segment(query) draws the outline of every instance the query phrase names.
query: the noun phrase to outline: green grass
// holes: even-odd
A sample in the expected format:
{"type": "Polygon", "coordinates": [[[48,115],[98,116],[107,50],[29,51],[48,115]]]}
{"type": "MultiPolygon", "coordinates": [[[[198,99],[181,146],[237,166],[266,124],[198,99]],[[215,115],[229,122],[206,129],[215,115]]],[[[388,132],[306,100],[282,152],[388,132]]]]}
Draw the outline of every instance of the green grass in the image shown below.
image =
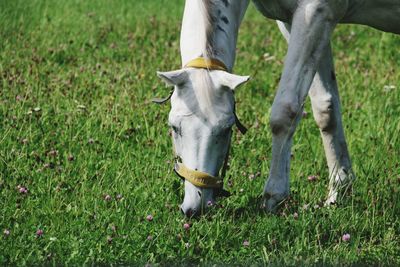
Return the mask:
{"type": "Polygon", "coordinates": [[[400,162],[400,102],[400,37],[359,26],[339,26],[334,34],[333,43],[342,102],[344,126],[357,179],[352,194],[344,204],[334,209],[317,208],[327,193],[328,173],[318,130],[310,114],[303,120],[295,135],[291,176],[291,198],[280,215],[265,214],[259,209],[261,191],[268,173],[272,138],[268,126],[269,112],[282,68],[286,45],[273,21],[267,21],[251,6],[241,28],[235,73],[253,76],[252,80],[236,93],[239,117],[251,128],[246,136],[235,134],[229,176],[232,196],[219,202],[223,207],[215,207],[202,219],[184,219],[178,208],[183,196],[182,186],[172,171],[171,141],[168,135],[167,120],[169,105],[155,106],[148,101],[155,96],[165,96],[169,90],[156,77],[155,70],[171,70],[180,67],[179,34],[183,0],[110,1],[2,0],[0,7],[0,265],[15,265],[150,264],[173,265],[187,264],[282,265],[345,264],[400,265],[400,162]],[[19,194],[17,185],[28,187],[28,194],[19,194]],[[343,233],[351,234],[351,242],[341,242],[343,233]],[[319,179],[313,183],[307,181],[307,175],[318,175],[319,179]],[[185,222],[192,224],[189,232],[182,229],[185,222]],[[45,231],[42,237],[36,238],[37,228],[45,231]],[[152,222],[145,221],[148,214],[155,216],[152,222]],[[248,175],[261,172],[253,181],[248,175]],[[268,53],[273,59],[265,61],[263,55],[268,53]],[[9,237],[2,234],[5,229],[11,230],[9,237]],[[395,89],[385,90],[386,85],[393,85],[395,89]],[[249,246],[242,246],[245,240],[251,241],[249,246]],[[108,194],[112,197],[109,202],[103,198],[108,194]],[[292,216],[296,211],[300,215],[297,220],[292,216]]]}

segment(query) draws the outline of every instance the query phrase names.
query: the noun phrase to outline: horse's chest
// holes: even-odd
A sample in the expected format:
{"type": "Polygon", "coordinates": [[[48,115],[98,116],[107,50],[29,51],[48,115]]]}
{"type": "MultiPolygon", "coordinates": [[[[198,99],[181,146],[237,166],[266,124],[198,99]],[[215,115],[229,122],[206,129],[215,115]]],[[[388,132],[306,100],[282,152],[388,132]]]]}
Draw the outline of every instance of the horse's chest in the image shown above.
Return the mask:
{"type": "Polygon", "coordinates": [[[297,1],[289,0],[253,0],[254,3],[258,10],[266,17],[271,19],[278,20],[285,22],[289,22],[291,19],[293,13],[297,5],[297,1]]]}

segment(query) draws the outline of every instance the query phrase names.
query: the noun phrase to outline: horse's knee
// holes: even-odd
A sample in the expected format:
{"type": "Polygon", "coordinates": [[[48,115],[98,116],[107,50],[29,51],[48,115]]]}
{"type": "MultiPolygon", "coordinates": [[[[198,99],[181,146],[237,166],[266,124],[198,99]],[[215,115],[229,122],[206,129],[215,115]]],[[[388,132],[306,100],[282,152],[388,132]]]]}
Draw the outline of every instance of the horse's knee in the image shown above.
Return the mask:
{"type": "Polygon", "coordinates": [[[274,135],[286,134],[290,132],[294,127],[297,119],[301,113],[301,107],[298,103],[286,101],[278,101],[274,102],[271,113],[270,122],[270,126],[271,130],[274,135]]]}
{"type": "Polygon", "coordinates": [[[335,113],[339,111],[335,108],[333,96],[326,97],[328,98],[317,100],[319,101],[313,101],[313,111],[315,120],[317,124],[321,131],[326,132],[332,131],[332,130],[336,128],[336,123],[337,125],[335,113]]]}

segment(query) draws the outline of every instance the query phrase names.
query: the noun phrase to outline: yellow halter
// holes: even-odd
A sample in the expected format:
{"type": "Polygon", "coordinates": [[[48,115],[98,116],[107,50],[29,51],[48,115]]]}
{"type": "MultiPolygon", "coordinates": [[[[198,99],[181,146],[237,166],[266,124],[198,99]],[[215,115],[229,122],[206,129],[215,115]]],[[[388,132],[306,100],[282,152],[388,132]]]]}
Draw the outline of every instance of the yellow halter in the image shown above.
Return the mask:
{"type": "MultiPolygon", "coordinates": [[[[174,169],[177,175],[193,184],[194,185],[201,188],[211,188],[222,189],[223,185],[223,178],[219,177],[215,177],[207,173],[187,168],[182,162],[176,161],[174,169]]],[[[224,63],[217,59],[212,58],[208,59],[202,57],[198,57],[188,62],[184,67],[187,68],[191,67],[194,68],[199,68],[211,70],[218,70],[227,71],[227,68],[224,63]]]]}

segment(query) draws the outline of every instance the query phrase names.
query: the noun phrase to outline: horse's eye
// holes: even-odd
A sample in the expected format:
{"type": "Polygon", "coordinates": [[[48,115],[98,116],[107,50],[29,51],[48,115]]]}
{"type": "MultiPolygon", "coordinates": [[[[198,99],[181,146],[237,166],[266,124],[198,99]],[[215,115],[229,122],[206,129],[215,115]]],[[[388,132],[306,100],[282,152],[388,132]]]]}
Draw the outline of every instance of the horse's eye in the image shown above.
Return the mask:
{"type": "Polygon", "coordinates": [[[181,134],[181,132],[180,128],[177,127],[173,125],[171,125],[171,127],[174,132],[175,133],[179,135],[181,134]]]}

